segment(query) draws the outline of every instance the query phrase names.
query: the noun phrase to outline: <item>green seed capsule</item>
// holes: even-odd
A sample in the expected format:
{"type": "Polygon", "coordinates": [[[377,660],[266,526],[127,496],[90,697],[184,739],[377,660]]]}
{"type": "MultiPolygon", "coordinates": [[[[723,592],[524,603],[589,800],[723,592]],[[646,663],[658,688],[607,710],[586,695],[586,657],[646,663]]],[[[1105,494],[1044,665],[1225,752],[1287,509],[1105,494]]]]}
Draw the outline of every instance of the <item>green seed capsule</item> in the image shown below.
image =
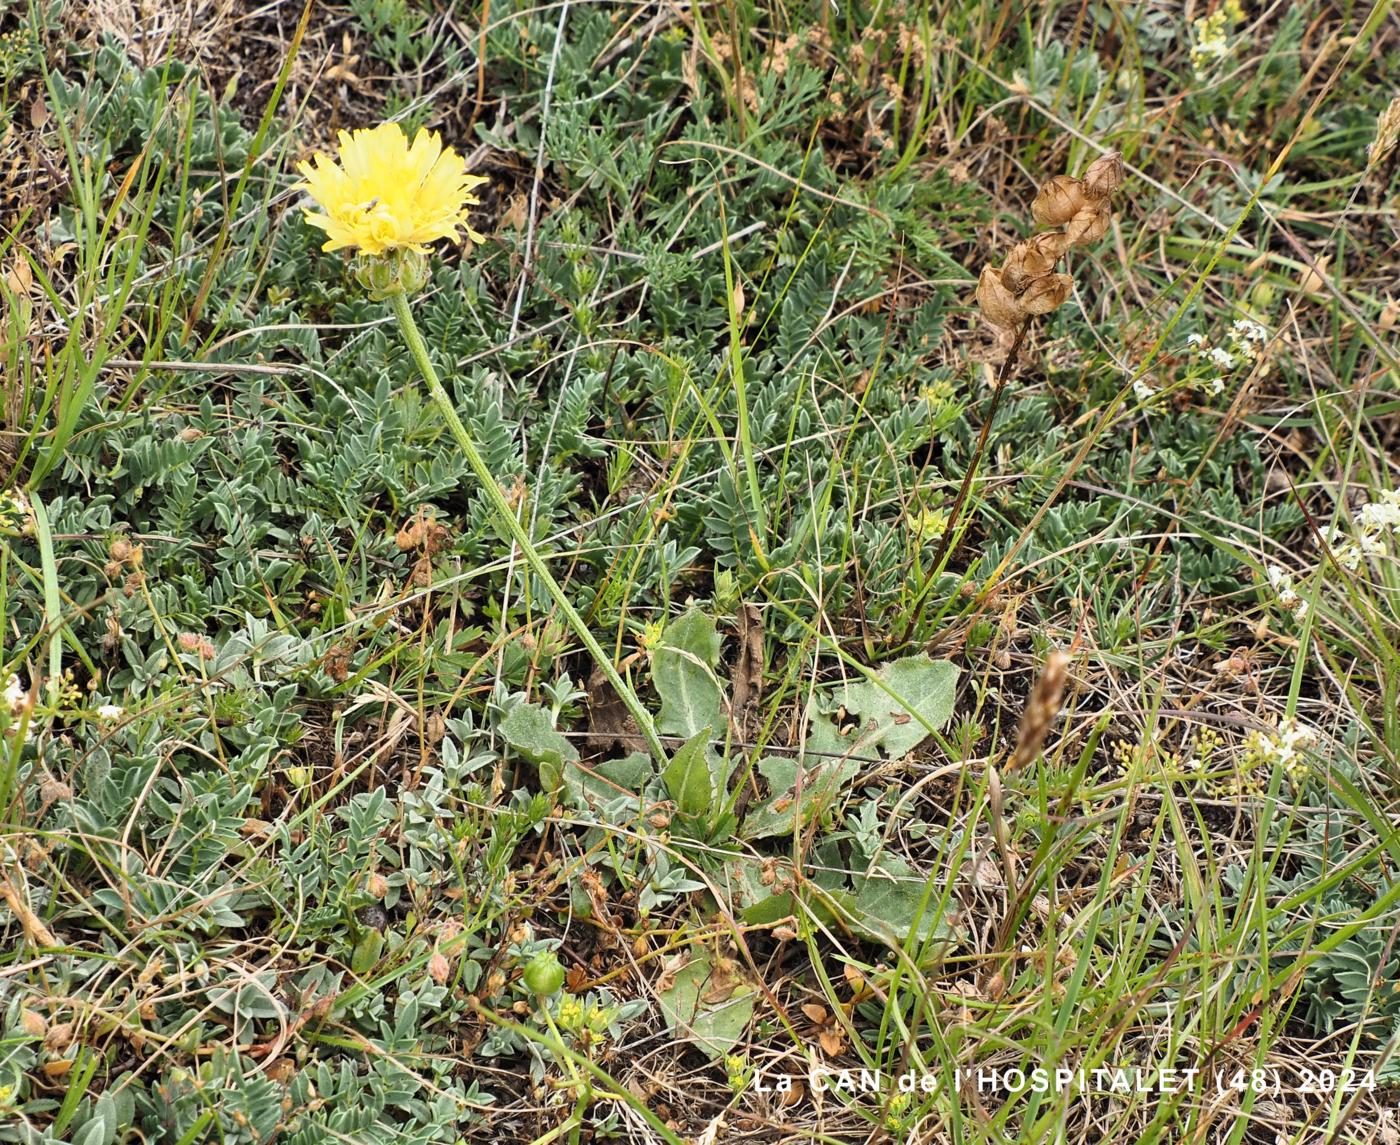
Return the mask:
{"type": "Polygon", "coordinates": [[[553,952],[541,952],[533,957],[524,970],[523,979],[527,988],[537,995],[552,995],[561,988],[565,980],[565,970],[553,952]]]}

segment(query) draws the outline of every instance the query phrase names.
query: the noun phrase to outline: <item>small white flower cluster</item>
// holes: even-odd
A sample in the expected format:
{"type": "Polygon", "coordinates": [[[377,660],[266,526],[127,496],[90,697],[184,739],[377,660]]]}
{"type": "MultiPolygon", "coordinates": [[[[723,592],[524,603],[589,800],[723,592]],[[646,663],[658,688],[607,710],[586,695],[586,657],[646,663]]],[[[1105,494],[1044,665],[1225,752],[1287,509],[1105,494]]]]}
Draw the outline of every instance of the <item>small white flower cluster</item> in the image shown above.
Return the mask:
{"type": "MultiPolygon", "coordinates": [[[[31,707],[29,691],[21,683],[17,675],[11,674],[7,680],[0,703],[3,703],[7,722],[6,735],[10,734],[31,707]]],[[[32,723],[26,726],[25,736],[26,742],[33,737],[32,723]]]]}
{"type": "Polygon", "coordinates": [[[122,718],[125,713],[125,709],[119,705],[108,703],[97,707],[95,713],[99,720],[105,722],[114,722],[122,718]]]}
{"type": "Polygon", "coordinates": [[[1187,337],[1187,345],[1209,365],[1212,375],[1205,383],[1212,394],[1220,394],[1225,389],[1225,375],[1244,365],[1250,365],[1258,359],[1262,346],[1270,339],[1267,329],[1257,322],[1247,319],[1233,321],[1227,336],[1228,345],[1212,345],[1201,333],[1193,333],[1187,337]]]}
{"type": "Polygon", "coordinates": [[[1301,623],[1307,616],[1309,609],[1309,603],[1301,599],[1295,588],[1292,575],[1279,565],[1270,565],[1267,570],[1267,579],[1281,606],[1291,611],[1295,621],[1301,623]]]}
{"type": "MultiPolygon", "coordinates": [[[[1256,347],[1268,341],[1269,333],[1263,325],[1255,321],[1247,319],[1242,319],[1232,322],[1230,336],[1232,340],[1242,345],[1249,345],[1256,347]]],[[[1250,357],[1254,357],[1258,350],[1250,349],[1250,357]]]]}
{"type": "Polygon", "coordinates": [[[1321,533],[1338,564],[1349,571],[1355,572],[1359,568],[1363,558],[1383,556],[1389,551],[1385,537],[1387,530],[1393,533],[1400,525],[1400,490],[1390,490],[1382,493],[1379,500],[1363,505],[1352,519],[1357,533],[1353,539],[1339,526],[1326,526],[1321,533]]]}
{"type": "Polygon", "coordinates": [[[1400,491],[1392,490],[1383,492],[1379,501],[1369,503],[1361,507],[1358,516],[1358,524],[1363,531],[1377,535],[1387,529],[1393,529],[1400,524],[1400,491]]]}
{"type": "MultiPolygon", "coordinates": [[[[1193,333],[1187,336],[1186,345],[1195,359],[1184,380],[1186,385],[1202,387],[1213,395],[1220,395],[1226,390],[1226,376],[1242,367],[1253,367],[1260,359],[1263,346],[1270,338],[1268,329],[1252,319],[1240,319],[1232,322],[1223,345],[1213,344],[1203,333],[1193,333]]],[[[1141,377],[1133,382],[1134,393],[1141,403],[1150,404],[1160,393],[1141,377]]]]}
{"type": "Polygon", "coordinates": [[[1273,733],[1253,732],[1249,738],[1247,746],[1250,755],[1256,763],[1268,766],[1280,765],[1290,781],[1296,786],[1305,778],[1308,768],[1303,752],[1319,743],[1316,732],[1292,718],[1284,718],[1273,733]]]}

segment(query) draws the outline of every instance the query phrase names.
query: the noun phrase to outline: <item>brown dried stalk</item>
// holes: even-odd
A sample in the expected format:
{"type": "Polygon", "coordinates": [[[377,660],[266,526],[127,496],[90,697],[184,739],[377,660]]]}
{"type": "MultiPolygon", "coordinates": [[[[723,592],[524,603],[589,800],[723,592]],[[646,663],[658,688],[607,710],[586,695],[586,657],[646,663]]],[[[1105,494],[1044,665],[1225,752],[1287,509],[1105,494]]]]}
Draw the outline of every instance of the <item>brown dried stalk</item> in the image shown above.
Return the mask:
{"type": "Polygon", "coordinates": [[[981,428],[974,453],[951,510],[928,575],[912,606],[898,644],[908,644],[949,549],[974,476],[978,470],[1006,383],[1013,370],[1032,318],[1052,311],[1068,300],[1073,286],[1073,278],[1054,269],[1071,248],[1086,246],[1102,238],[1111,223],[1111,199],[1124,184],[1125,174],[1120,154],[1109,151],[1089,165],[1081,178],[1057,175],[1042,186],[1032,205],[1032,214],[1037,224],[1064,228],[1039,233],[1015,246],[1002,267],[985,266],[979,278],[976,298],[984,320],[1001,331],[1013,330],[1012,342],[995,380],[991,406],[981,428]]]}
{"type": "Polygon", "coordinates": [[[25,937],[37,948],[48,948],[60,945],[52,933],[33,910],[20,892],[11,882],[8,877],[0,876],[0,896],[20,923],[25,937]]]}
{"type": "Polygon", "coordinates": [[[924,606],[950,547],[956,525],[968,496],[973,477],[979,467],[1004,389],[1029,326],[1028,319],[1017,329],[1011,348],[996,377],[991,406],[981,428],[973,457],[966,471],[932,561],[929,574],[913,604],[899,643],[907,644],[921,616],[924,606]]]}

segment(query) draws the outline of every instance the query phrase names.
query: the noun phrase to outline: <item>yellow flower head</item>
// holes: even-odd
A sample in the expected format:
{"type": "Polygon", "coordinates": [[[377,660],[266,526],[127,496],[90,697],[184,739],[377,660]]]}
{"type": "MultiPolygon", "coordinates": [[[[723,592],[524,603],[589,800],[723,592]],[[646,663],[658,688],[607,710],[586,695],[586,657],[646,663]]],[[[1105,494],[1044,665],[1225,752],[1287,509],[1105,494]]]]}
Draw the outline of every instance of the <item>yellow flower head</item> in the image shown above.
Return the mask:
{"type": "Polygon", "coordinates": [[[370,129],[339,133],[339,162],[320,152],[297,168],[306,180],[296,188],[309,193],[321,210],[305,212],[308,223],[327,232],[326,252],[351,246],[375,257],[400,248],[423,252],[426,245],[443,238],[456,239],[460,228],[476,243],[485,240],[467,225],[467,208],[480,201],[470,192],[487,179],[469,173],[462,157],[452,148],[444,149],[439,134],[420,129],[411,144],[398,123],[386,123],[370,129]]]}

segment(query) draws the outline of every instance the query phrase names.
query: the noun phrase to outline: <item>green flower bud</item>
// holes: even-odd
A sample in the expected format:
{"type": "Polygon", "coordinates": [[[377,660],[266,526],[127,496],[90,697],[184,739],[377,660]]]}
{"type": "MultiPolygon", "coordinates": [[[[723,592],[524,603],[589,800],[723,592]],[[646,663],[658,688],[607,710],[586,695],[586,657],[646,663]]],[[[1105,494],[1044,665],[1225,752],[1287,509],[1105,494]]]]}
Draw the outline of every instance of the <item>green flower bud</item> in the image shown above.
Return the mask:
{"type": "Polygon", "coordinates": [[[537,995],[552,995],[563,986],[565,979],[565,970],[554,953],[546,951],[535,955],[527,965],[523,974],[523,979],[527,988],[537,995]]]}
{"type": "Polygon", "coordinates": [[[429,280],[430,272],[426,254],[405,248],[396,248],[379,255],[360,254],[355,257],[352,268],[357,281],[375,301],[398,293],[414,294],[422,290],[429,280]]]}

